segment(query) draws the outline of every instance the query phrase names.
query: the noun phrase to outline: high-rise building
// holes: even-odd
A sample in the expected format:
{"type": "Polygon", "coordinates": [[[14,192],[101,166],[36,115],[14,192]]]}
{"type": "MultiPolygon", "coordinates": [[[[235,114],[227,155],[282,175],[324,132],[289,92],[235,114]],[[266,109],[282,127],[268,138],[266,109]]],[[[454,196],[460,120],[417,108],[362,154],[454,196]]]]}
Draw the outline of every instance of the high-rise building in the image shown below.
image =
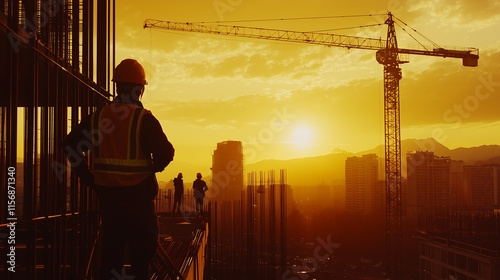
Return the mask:
{"type": "Polygon", "coordinates": [[[464,166],[464,183],[463,185],[468,195],[467,204],[468,210],[481,211],[492,211],[496,208],[498,209],[500,199],[500,184],[499,180],[500,170],[500,166],[464,166]]]}
{"type": "Polygon", "coordinates": [[[453,280],[464,279],[477,280],[484,279],[500,279],[500,252],[498,249],[486,248],[483,246],[477,246],[469,242],[459,241],[429,234],[423,232],[419,236],[419,279],[425,280],[428,279],[455,279],[453,280]]]}
{"type": "Polygon", "coordinates": [[[403,196],[407,212],[405,223],[411,228],[412,236],[418,236],[419,260],[419,279],[498,279],[500,272],[499,268],[500,248],[497,226],[500,216],[493,215],[493,210],[498,199],[498,168],[493,166],[464,166],[463,161],[452,160],[448,157],[439,157],[430,152],[423,152],[419,151],[407,153],[407,182],[408,186],[403,196]],[[489,212],[477,213],[485,210],[489,212]]]}
{"type": "Polygon", "coordinates": [[[495,184],[494,193],[494,211],[496,212],[500,212],[500,166],[497,165],[496,167],[496,171],[494,174],[494,180],[495,184]]]}
{"type": "Polygon", "coordinates": [[[456,161],[452,160],[448,157],[443,157],[435,156],[433,152],[416,151],[407,153],[407,188],[406,195],[402,198],[406,200],[407,212],[408,218],[421,221],[424,215],[433,214],[445,217],[449,210],[455,205],[463,203],[465,196],[462,183],[463,173],[463,161],[456,161]]]}
{"type": "Polygon", "coordinates": [[[464,184],[464,165],[463,161],[459,161],[451,160],[450,165],[450,210],[456,210],[460,211],[467,208],[470,195],[469,191],[467,189],[464,184]]]}
{"type": "Polygon", "coordinates": [[[241,197],[241,193],[243,189],[243,158],[242,143],[239,141],[225,141],[217,144],[217,148],[214,152],[212,159],[212,185],[207,196],[211,199],[222,201],[239,200],[241,197]]]}
{"type": "Polygon", "coordinates": [[[427,216],[426,224],[427,228],[416,233],[419,250],[419,279],[472,279],[477,280],[482,279],[487,280],[500,279],[500,232],[498,228],[500,217],[492,212],[455,212],[451,211],[446,219],[437,219],[432,214],[427,216]]]}
{"type": "Polygon", "coordinates": [[[361,157],[356,157],[356,156],[347,158],[345,162],[345,177],[346,199],[346,211],[349,213],[365,214],[378,213],[385,208],[384,198],[385,190],[385,185],[381,183],[378,183],[378,157],[374,154],[368,154],[361,157]]]}

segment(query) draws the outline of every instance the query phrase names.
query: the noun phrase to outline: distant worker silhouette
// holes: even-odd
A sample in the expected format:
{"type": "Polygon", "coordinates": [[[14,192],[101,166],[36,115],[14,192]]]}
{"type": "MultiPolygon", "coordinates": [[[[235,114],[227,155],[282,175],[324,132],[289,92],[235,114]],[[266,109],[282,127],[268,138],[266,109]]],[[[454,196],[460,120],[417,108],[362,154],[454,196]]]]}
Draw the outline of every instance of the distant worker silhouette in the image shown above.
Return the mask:
{"type": "Polygon", "coordinates": [[[181,208],[182,198],[184,190],[183,179],[182,180],[183,176],[182,173],[179,173],[177,177],[173,179],[175,189],[174,196],[174,204],[172,212],[172,217],[175,213],[175,209],[177,208],[177,212],[179,213],[181,208]]]}
{"type": "Polygon", "coordinates": [[[197,214],[201,214],[203,210],[203,202],[205,195],[205,193],[208,189],[206,182],[203,180],[201,180],[202,176],[201,173],[197,173],[197,178],[193,183],[193,187],[195,199],[196,209],[197,214]]]}
{"type": "Polygon", "coordinates": [[[113,80],[116,84],[118,96],[111,103],[85,118],[68,135],[63,144],[73,169],[80,178],[81,182],[95,189],[99,198],[102,222],[101,231],[101,259],[100,280],[114,279],[122,274],[124,251],[127,244],[130,252],[131,272],[125,272],[136,280],[148,279],[149,262],[155,255],[158,244],[158,223],[153,200],[157,194],[158,188],[155,173],[160,172],[173,160],[174,148],[165,135],[159,122],[148,110],[144,109],[140,100],[147,85],[145,71],[138,61],[131,59],[125,59],[114,69],[113,80]],[[87,150],[91,150],[92,165],[90,170],[85,158],[87,150]]]}

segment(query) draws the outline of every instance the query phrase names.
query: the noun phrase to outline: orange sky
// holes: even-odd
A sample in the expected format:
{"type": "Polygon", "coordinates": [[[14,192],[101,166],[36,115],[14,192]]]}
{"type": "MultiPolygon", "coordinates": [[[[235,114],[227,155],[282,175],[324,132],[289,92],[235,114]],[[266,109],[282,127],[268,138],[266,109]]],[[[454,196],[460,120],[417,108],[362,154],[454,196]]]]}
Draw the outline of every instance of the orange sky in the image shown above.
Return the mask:
{"type": "MultiPolygon", "coordinates": [[[[117,1],[117,63],[125,58],[136,58],[145,66],[149,82],[142,102],[160,121],[166,134],[176,149],[176,159],[159,178],[166,180],[187,168],[197,169],[208,175],[211,164],[211,155],[218,141],[243,140],[247,163],[271,158],[286,159],[327,154],[339,149],[354,152],[370,149],[383,143],[383,67],[375,61],[375,51],[346,49],[222,36],[143,29],[144,20],[148,18],[183,22],[331,16],[336,15],[359,15],[391,12],[441,46],[476,47],[480,49],[479,68],[462,67],[461,59],[411,56],[409,64],[402,65],[403,77],[400,83],[402,138],[434,138],[449,148],[466,147],[500,143],[500,1],[438,1],[320,1],[248,0],[132,1],[117,1]]],[[[383,16],[341,19],[286,21],[263,23],[237,23],[243,25],[302,31],[311,31],[383,23],[383,16]]],[[[386,25],[364,29],[341,30],[334,33],[378,38],[386,36],[386,25]]],[[[415,43],[403,30],[397,29],[399,45],[405,47],[415,43]]]]}

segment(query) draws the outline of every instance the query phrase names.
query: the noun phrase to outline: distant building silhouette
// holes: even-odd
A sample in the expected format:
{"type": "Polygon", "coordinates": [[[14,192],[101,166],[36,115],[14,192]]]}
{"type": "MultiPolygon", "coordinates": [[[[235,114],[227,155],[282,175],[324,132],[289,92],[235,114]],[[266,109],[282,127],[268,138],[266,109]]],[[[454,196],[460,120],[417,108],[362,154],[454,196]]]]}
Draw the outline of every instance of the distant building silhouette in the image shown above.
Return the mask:
{"type": "Polygon", "coordinates": [[[374,154],[368,154],[361,157],[350,157],[345,160],[345,176],[346,198],[346,211],[349,213],[367,214],[376,213],[383,214],[385,209],[385,186],[384,181],[378,180],[378,157],[374,154]]]}
{"type": "Polygon", "coordinates": [[[421,225],[422,217],[430,213],[445,217],[453,205],[461,205],[465,196],[463,188],[463,161],[455,161],[448,157],[443,157],[435,156],[433,152],[416,151],[407,153],[407,191],[403,197],[406,201],[408,218],[418,221],[418,225],[421,225]]]}
{"type": "Polygon", "coordinates": [[[417,236],[419,256],[419,279],[500,279],[500,230],[500,216],[492,213],[499,200],[498,191],[499,168],[495,166],[465,166],[463,161],[453,160],[449,157],[440,157],[431,152],[418,151],[407,153],[407,187],[403,195],[406,227],[410,228],[413,236],[417,236]]]}
{"type": "Polygon", "coordinates": [[[491,212],[476,213],[451,212],[445,221],[431,214],[425,217],[426,230],[417,232],[419,253],[419,279],[478,279],[500,279],[500,215],[496,215],[491,212]]]}
{"type": "Polygon", "coordinates": [[[403,199],[407,208],[408,218],[414,218],[429,214],[440,214],[444,218],[449,211],[492,211],[499,209],[500,199],[500,166],[493,165],[479,166],[464,166],[463,161],[457,160],[453,160],[448,157],[443,157],[435,156],[433,152],[422,152],[411,152],[407,154],[407,160],[408,188],[403,194],[403,199]]]}
{"type": "Polygon", "coordinates": [[[500,166],[491,166],[464,166],[464,188],[467,194],[467,208],[474,211],[494,211],[494,209],[500,209],[500,166]]]}
{"type": "Polygon", "coordinates": [[[239,141],[225,141],[217,144],[217,148],[214,152],[212,159],[212,186],[207,194],[207,198],[221,201],[240,200],[243,187],[243,158],[242,143],[239,141]]]}

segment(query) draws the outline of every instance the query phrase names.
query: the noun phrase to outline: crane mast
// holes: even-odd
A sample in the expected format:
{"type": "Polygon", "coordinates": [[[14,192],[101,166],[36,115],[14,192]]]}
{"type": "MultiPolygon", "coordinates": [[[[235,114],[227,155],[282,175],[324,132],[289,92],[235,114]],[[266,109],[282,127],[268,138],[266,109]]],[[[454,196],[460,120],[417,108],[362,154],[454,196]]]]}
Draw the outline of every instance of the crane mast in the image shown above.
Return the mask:
{"type": "Polygon", "coordinates": [[[386,243],[387,257],[386,272],[390,279],[402,279],[402,227],[401,170],[400,110],[399,87],[399,80],[403,77],[399,65],[408,62],[400,60],[399,53],[408,54],[445,57],[462,58],[464,66],[477,66],[479,57],[477,48],[446,49],[442,48],[424,49],[399,48],[397,41],[393,15],[389,12],[385,22],[388,26],[387,40],[313,32],[302,32],[272,29],[239,26],[219,25],[209,25],[180,22],[175,22],[147,19],[143,28],[153,28],[202,33],[291,42],[350,48],[373,50],[377,50],[376,57],[377,61],[384,66],[384,123],[385,145],[385,179],[386,201],[386,243]]]}
{"type": "Polygon", "coordinates": [[[385,149],[385,178],[386,200],[386,246],[387,262],[386,273],[393,279],[400,279],[402,267],[402,221],[401,180],[401,152],[400,129],[400,111],[399,88],[399,81],[402,77],[399,63],[398,48],[394,23],[390,12],[385,23],[388,24],[387,40],[385,52],[379,51],[379,57],[383,57],[382,61],[384,66],[384,115],[385,149]]]}

